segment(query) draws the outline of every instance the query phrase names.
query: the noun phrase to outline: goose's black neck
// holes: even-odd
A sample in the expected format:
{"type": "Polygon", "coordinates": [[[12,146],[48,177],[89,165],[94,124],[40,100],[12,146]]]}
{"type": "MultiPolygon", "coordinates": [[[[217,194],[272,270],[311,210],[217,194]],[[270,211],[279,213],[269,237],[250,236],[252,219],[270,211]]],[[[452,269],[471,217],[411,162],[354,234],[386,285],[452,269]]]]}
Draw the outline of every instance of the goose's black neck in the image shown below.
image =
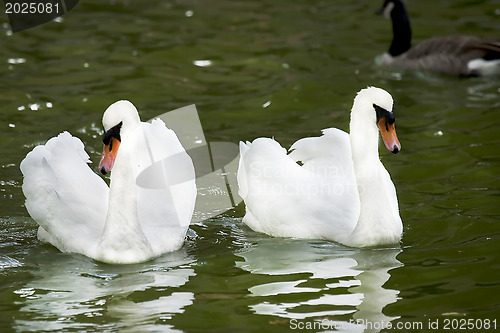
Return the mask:
{"type": "Polygon", "coordinates": [[[399,0],[395,0],[391,2],[395,5],[391,12],[392,25],[393,29],[393,39],[389,49],[389,54],[394,57],[404,53],[411,48],[411,30],[409,18],[403,3],[399,0]]]}

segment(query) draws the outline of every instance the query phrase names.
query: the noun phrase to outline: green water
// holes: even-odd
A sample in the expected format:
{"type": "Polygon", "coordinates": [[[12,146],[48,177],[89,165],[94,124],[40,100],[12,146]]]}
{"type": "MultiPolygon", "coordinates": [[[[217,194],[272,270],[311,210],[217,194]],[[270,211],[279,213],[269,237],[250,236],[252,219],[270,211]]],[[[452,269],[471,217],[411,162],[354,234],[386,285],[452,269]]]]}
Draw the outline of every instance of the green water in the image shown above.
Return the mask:
{"type": "MultiPolygon", "coordinates": [[[[12,34],[4,14],[0,31],[0,256],[0,330],[4,332],[46,331],[129,332],[196,331],[233,332],[289,331],[295,325],[329,320],[342,332],[363,332],[363,326],[347,323],[362,319],[372,323],[410,324],[427,332],[429,323],[443,325],[461,320],[500,320],[499,282],[500,152],[500,79],[466,79],[380,69],[373,62],[390,44],[390,23],[373,13],[383,1],[219,1],[107,1],[87,0],[59,20],[28,31],[12,34]],[[144,264],[124,266],[105,265],[79,255],[64,254],[36,240],[36,224],[24,209],[19,164],[30,149],[66,129],[83,140],[95,166],[102,148],[100,119],[106,106],[119,99],[129,99],[138,107],[144,120],[193,102],[197,106],[208,140],[234,142],[272,135],[285,146],[302,137],[319,134],[322,128],[335,127],[347,130],[350,109],[355,93],[370,84],[390,91],[396,102],[397,131],[403,150],[394,156],[381,147],[381,156],[397,188],[404,231],[401,247],[357,250],[326,242],[275,239],[253,232],[242,224],[243,204],[221,216],[192,226],[183,249],[144,264]]],[[[497,0],[473,1],[408,1],[416,40],[438,34],[467,33],[497,37],[500,26],[500,4],[497,0]]]]}

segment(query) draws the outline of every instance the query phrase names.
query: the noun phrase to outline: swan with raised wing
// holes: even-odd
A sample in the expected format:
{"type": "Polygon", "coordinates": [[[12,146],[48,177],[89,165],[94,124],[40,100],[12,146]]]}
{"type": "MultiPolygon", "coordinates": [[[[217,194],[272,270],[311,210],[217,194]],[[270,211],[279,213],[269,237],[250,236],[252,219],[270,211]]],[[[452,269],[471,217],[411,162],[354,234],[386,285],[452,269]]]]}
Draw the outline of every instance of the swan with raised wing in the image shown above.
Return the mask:
{"type": "Polygon", "coordinates": [[[196,188],[193,164],[173,131],[167,128],[159,118],[149,123],[140,122],[137,110],[133,104],[127,101],[118,101],[107,108],[103,116],[104,133],[103,138],[104,147],[99,169],[103,173],[111,172],[110,186],[87,166],[90,162],[81,140],[65,132],[49,140],[46,144],[35,147],[21,163],[20,167],[24,177],[22,188],[26,198],[25,205],[32,218],[39,224],[38,237],[41,241],[50,243],[63,252],[79,253],[103,262],[124,264],[142,262],[178,249],[182,246],[193,212],[196,195],[196,188]],[[172,162],[185,173],[177,183],[174,178],[179,176],[168,173],[168,168],[151,168],[156,162],[165,160],[172,162]],[[152,188],[142,186],[136,181],[140,175],[152,182],[165,185],[152,188]]]}
{"type": "Polygon", "coordinates": [[[246,210],[243,222],[256,231],[265,233],[272,236],[329,240],[353,247],[363,247],[399,243],[402,235],[402,227],[395,187],[388,172],[380,161],[378,149],[379,131],[387,149],[396,154],[402,149],[395,131],[395,116],[393,112],[393,100],[390,94],[381,88],[369,87],[360,91],[355,98],[351,112],[350,134],[335,128],[324,129],[322,136],[300,139],[291,146],[290,153],[277,142],[269,138],[258,138],[252,142],[240,143],[240,162],[237,176],[240,196],[245,200],[246,210]]]}

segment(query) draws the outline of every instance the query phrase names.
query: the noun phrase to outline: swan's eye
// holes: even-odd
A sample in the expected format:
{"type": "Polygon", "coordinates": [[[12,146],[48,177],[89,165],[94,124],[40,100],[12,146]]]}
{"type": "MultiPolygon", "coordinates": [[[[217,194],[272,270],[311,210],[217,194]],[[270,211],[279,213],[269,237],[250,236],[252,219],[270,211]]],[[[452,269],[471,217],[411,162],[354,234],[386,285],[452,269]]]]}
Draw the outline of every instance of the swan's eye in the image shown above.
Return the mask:
{"type": "Polygon", "coordinates": [[[122,122],[111,128],[103,134],[103,141],[104,145],[109,145],[112,137],[118,140],[119,141],[121,141],[120,132],[122,126],[122,122]]]}
{"type": "Polygon", "coordinates": [[[377,124],[381,118],[386,118],[388,124],[390,125],[395,123],[395,116],[393,112],[388,111],[385,109],[375,104],[373,104],[373,108],[375,109],[377,120],[377,124]]]}

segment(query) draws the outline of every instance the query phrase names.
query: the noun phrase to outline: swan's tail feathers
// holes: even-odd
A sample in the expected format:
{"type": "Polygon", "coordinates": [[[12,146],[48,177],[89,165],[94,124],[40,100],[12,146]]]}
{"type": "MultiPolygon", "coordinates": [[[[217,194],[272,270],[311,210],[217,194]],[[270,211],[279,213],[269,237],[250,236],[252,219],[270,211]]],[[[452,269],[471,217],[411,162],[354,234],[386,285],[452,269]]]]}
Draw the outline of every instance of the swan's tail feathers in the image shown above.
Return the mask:
{"type": "Polygon", "coordinates": [[[245,142],[241,141],[239,142],[240,156],[243,157],[250,148],[251,144],[251,142],[247,141],[245,142]]]}
{"type": "Polygon", "coordinates": [[[88,154],[84,151],[82,142],[67,132],[64,132],[49,140],[45,145],[36,146],[19,165],[24,178],[22,188],[26,198],[25,205],[30,215],[43,229],[39,233],[39,238],[44,241],[49,241],[63,252],[72,252],[72,245],[90,248],[93,245],[88,243],[89,233],[101,231],[103,227],[107,209],[108,188],[105,182],[86,165],[90,162],[88,154]],[[88,223],[89,219],[96,223],[88,223]]]}
{"type": "Polygon", "coordinates": [[[298,167],[287,155],[287,151],[274,140],[269,138],[258,138],[251,142],[240,142],[240,158],[237,176],[239,190],[239,194],[245,202],[246,208],[246,213],[242,221],[255,231],[264,232],[262,226],[268,224],[266,220],[274,217],[266,215],[273,203],[277,198],[276,191],[268,191],[269,188],[274,188],[273,184],[281,175],[279,168],[283,159],[298,167]]]}
{"type": "Polygon", "coordinates": [[[240,157],[238,173],[238,177],[239,193],[242,198],[245,198],[247,193],[247,182],[249,177],[255,175],[255,173],[261,173],[261,170],[256,169],[255,165],[262,161],[272,161],[287,154],[286,149],[280,146],[279,143],[272,139],[268,138],[257,138],[251,143],[247,141],[246,143],[240,142],[239,146],[240,150],[240,157]]]}
{"type": "Polygon", "coordinates": [[[268,138],[258,138],[251,142],[240,142],[239,146],[240,150],[240,155],[239,166],[237,174],[237,178],[239,189],[239,194],[244,201],[249,193],[249,183],[256,179],[258,179],[266,172],[265,168],[261,168],[263,162],[270,163],[278,158],[286,157],[286,150],[282,147],[275,140],[268,138]]]}
{"type": "Polygon", "coordinates": [[[245,157],[249,149],[251,144],[248,142],[244,142],[240,141],[239,144],[239,162],[237,174],[238,193],[241,198],[245,199],[248,193],[248,187],[246,171],[245,166],[245,157]]]}

